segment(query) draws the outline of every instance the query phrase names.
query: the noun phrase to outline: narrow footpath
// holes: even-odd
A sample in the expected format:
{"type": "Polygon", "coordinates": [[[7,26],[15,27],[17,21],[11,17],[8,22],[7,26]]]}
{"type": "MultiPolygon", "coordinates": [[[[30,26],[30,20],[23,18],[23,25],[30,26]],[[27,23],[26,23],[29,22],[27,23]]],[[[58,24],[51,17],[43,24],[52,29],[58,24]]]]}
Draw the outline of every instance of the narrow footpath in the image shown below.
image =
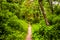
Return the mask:
{"type": "Polygon", "coordinates": [[[32,35],[31,26],[29,22],[28,27],[28,34],[27,32],[26,40],[32,40],[32,35]]]}

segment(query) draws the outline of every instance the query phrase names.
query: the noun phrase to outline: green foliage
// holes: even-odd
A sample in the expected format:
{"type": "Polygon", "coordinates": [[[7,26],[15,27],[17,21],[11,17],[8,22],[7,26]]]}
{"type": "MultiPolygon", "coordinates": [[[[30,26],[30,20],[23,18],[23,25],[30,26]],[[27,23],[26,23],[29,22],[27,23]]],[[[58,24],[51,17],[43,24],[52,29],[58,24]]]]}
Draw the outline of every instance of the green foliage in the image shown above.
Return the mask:
{"type": "MultiPolygon", "coordinates": [[[[20,9],[18,8],[20,8],[18,3],[12,3],[9,1],[8,3],[7,0],[2,0],[1,3],[0,18],[0,40],[24,40],[27,32],[27,30],[28,24],[24,21],[26,20],[23,20],[19,19],[20,9]],[[18,15],[17,16],[17,14],[18,14],[18,15]]],[[[13,0],[11,0],[11,1],[12,1],[13,0]]]]}
{"type": "Polygon", "coordinates": [[[59,5],[55,5],[54,10],[55,14],[58,15],[60,14],[60,10],[59,12],[60,9],[60,6],[59,5]]]}
{"type": "Polygon", "coordinates": [[[60,6],[58,5],[53,5],[53,7],[54,11],[52,15],[50,8],[48,1],[49,0],[43,0],[42,3],[44,7],[46,14],[47,17],[50,24],[50,26],[47,26],[43,17],[43,15],[40,10],[40,6],[39,5],[41,4],[38,4],[38,0],[34,0],[34,1],[29,3],[29,1],[27,0],[0,0],[0,40],[25,40],[26,34],[27,34],[28,26],[28,21],[30,21],[32,25],[32,39],[35,40],[60,40],[59,36],[60,38],[60,6]]]}
{"type": "Polygon", "coordinates": [[[2,12],[1,10],[1,12],[0,15],[1,13],[0,18],[0,39],[4,40],[23,40],[25,36],[27,32],[27,23],[25,21],[18,19],[18,17],[17,16],[12,14],[11,12],[5,12],[7,11],[3,12],[5,11],[2,12]],[[22,36],[23,34],[24,36],[22,36]],[[24,26],[23,27],[23,25],[24,25],[24,26]],[[20,35],[20,36],[19,37],[19,35],[20,35]],[[15,39],[15,38],[16,38],[17,39],[15,39]]]}
{"type": "Polygon", "coordinates": [[[41,23],[35,24],[32,25],[32,29],[33,33],[32,31],[33,35],[32,36],[33,40],[60,40],[59,36],[60,38],[60,17],[59,19],[60,15],[60,11],[58,10],[60,10],[59,6],[60,8],[59,4],[57,7],[55,4],[54,9],[54,13],[53,14],[50,12],[49,5],[45,3],[45,5],[44,6],[47,14],[46,14],[49,22],[50,24],[50,26],[46,26],[45,22],[42,16],[40,22],[41,23]],[[35,26],[34,27],[34,25],[35,25],[35,26]]]}

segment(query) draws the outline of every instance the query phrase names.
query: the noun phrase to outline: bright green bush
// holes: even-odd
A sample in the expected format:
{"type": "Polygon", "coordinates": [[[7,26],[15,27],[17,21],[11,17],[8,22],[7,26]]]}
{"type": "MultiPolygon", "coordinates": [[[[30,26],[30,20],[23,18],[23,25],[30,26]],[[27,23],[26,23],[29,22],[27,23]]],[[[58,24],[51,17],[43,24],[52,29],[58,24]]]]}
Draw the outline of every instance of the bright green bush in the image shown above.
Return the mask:
{"type": "Polygon", "coordinates": [[[0,40],[24,40],[26,36],[27,32],[27,30],[28,24],[24,21],[26,20],[23,20],[19,19],[20,9],[18,8],[20,8],[18,3],[15,3],[7,2],[7,0],[2,0],[1,3],[0,18],[0,40]],[[17,16],[17,14],[18,14],[18,15],[17,16]]]}
{"type": "Polygon", "coordinates": [[[0,39],[3,40],[23,40],[25,38],[27,31],[27,27],[28,27],[27,23],[23,20],[18,19],[18,17],[12,13],[8,11],[1,11],[0,16],[0,39]],[[23,27],[23,25],[24,25],[24,26],[23,27]],[[20,36],[19,37],[19,35],[20,35],[20,36]]]}

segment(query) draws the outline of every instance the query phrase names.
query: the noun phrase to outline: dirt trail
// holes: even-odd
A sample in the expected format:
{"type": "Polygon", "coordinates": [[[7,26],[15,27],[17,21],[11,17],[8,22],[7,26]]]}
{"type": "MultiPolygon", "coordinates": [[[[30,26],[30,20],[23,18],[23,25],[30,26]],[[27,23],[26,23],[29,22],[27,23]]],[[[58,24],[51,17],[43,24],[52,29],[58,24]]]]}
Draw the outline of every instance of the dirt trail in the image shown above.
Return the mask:
{"type": "Polygon", "coordinates": [[[27,40],[32,40],[32,37],[31,26],[29,22],[28,27],[28,33],[26,39],[27,40]]]}

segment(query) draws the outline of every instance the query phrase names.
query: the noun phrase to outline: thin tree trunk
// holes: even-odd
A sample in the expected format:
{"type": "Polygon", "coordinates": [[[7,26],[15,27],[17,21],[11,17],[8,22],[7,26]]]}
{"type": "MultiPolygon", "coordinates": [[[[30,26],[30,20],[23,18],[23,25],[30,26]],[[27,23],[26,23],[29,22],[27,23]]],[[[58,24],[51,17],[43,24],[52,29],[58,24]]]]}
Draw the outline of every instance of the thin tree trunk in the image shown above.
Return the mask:
{"type": "Polygon", "coordinates": [[[58,5],[60,5],[60,0],[58,0],[58,5]]]}
{"type": "Polygon", "coordinates": [[[53,7],[52,0],[48,0],[50,7],[52,14],[53,12],[53,7]]]}
{"type": "Polygon", "coordinates": [[[48,19],[47,19],[45,11],[42,4],[42,0],[39,0],[40,7],[45,20],[47,26],[48,25],[49,25],[48,19]]]}

